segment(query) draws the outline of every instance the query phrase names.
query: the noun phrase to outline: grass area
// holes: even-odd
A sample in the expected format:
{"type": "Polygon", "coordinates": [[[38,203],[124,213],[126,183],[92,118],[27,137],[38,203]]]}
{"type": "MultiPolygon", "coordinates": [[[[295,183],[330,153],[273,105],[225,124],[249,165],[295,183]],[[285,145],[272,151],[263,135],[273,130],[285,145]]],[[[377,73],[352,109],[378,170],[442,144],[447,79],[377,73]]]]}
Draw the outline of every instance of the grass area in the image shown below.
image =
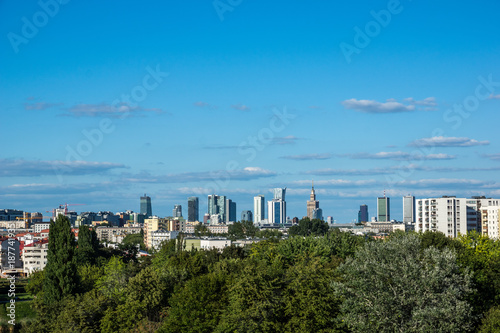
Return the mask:
{"type": "MultiPolygon", "coordinates": [[[[16,302],[20,300],[31,300],[32,296],[26,292],[25,287],[28,281],[27,279],[20,279],[15,281],[15,290],[16,302]]],[[[10,280],[4,279],[0,279],[0,303],[7,302],[11,301],[8,295],[10,287],[10,280]]]]}
{"type": "MultiPolygon", "coordinates": [[[[27,279],[20,279],[15,282],[16,289],[15,290],[15,316],[16,328],[23,324],[33,320],[36,316],[36,312],[31,309],[32,300],[32,296],[26,292],[25,287],[28,281],[27,279]]],[[[10,306],[10,298],[8,295],[10,287],[10,280],[4,279],[0,279],[0,327],[8,328],[11,325],[7,322],[11,319],[7,316],[8,312],[7,306],[10,306]]]]}

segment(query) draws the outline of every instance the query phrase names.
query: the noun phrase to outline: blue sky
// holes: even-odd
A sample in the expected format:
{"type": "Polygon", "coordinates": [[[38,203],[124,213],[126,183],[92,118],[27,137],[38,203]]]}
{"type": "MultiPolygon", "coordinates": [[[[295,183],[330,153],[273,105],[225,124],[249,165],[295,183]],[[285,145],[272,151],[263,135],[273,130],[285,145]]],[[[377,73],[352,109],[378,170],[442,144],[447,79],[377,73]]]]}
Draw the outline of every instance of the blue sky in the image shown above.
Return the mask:
{"type": "Polygon", "coordinates": [[[498,37],[500,4],[492,1],[462,2],[402,1],[311,2],[259,1],[126,1],[114,2],[88,1],[0,1],[0,207],[44,212],[66,202],[84,204],[76,210],[139,210],[139,198],[144,192],[152,197],[154,214],[169,216],[175,203],[187,209],[187,196],[200,196],[200,212],[205,213],[207,194],[225,195],[237,202],[237,210],[253,209],[253,195],[264,194],[270,199],[272,187],[287,187],[288,216],[304,217],[312,178],[324,215],[346,223],[356,218],[359,205],[368,204],[370,217],[375,215],[376,197],[386,192],[392,201],[392,218],[401,219],[402,196],[481,195],[500,197],[500,137],[498,129],[500,102],[500,41],[498,37]]]}

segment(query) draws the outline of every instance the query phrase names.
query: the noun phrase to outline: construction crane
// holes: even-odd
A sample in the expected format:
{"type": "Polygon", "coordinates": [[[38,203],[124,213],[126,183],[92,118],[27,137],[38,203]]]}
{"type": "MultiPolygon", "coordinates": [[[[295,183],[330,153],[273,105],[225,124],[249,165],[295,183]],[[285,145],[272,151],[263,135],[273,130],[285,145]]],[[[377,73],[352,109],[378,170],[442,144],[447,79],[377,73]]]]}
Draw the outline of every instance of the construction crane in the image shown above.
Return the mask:
{"type": "Polygon", "coordinates": [[[43,218],[47,218],[51,219],[51,217],[45,216],[26,216],[24,217],[16,217],[17,220],[24,220],[25,224],[25,226],[26,230],[29,226],[29,221],[27,220],[37,220],[42,219],[41,223],[43,220],[43,218]]]}
{"type": "MultiPolygon", "coordinates": [[[[87,205],[85,204],[70,204],[67,203],[59,205],[58,209],[64,209],[64,215],[67,216],[68,214],[68,206],[74,206],[87,205]]],[[[52,213],[52,218],[54,219],[58,216],[54,216],[56,215],[56,209],[51,210],[53,211],[47,211],[45,212],[52,213]]]]}

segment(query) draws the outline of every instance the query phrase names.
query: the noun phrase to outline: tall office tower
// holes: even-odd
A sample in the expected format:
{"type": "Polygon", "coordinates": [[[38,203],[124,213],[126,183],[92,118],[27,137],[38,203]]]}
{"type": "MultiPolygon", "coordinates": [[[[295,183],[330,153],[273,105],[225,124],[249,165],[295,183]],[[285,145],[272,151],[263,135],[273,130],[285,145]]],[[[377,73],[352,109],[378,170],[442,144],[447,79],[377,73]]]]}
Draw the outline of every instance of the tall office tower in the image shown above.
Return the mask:
{"type": "Polygon", "coordinates": [[[241,214],[241,221],[248,221],[253,222],[253,218],[252,211],[248,210],[243,210],[241,214]]]}
{"type": "Polygon", "coordinates": [[[268,201],[268,223],[273,224],[281,224],[285,223],[286,219],[286,202],[282,200],[276,199],[272,199],[274,200],[268,201]]]}
{"type": "Polygon", "coordinates": [[[145,194],[144,195],[144,196],[140,198],[140,212],[141,214],[145,214],[146,218],[148,218],[152,216],[152,211],[151,198],[145,194]]]}
{"type": "Polygon", "coordinates": [[[273,191],[273,199],[277,200],[281,200],[285,201],[286,188],[274,188],[273,191]]]}
{"type": "Polygon", "coordinates": [[[189,197],[188,200],[188,222],[191,222],[198,221],[199,217],[199,198],[197,197],[189,197]]]}
{"type": "Polygon", "coordinates": [[[217,201],[218,213],[220,216],[221,222],[224,223],[227,221],[227,210],[228,212],[227,203],[227,197],[225,196],[218,196],[217,201]]]}
{"type": "Polygon", "coordinates": [[[313,208],[312,215],[312,219],[316,219],[323,220],[322,209],[320,208],[315,208],[314,210],[313,208]]]}
{"type": "Polygon", "coordinates": [[[217,202],[218,200],[218,196],[214,194],[212,195],[208,195],[208,214],[210,215],[217,214],[219,213],[218,208],[217,202]]]}
{"type": "Polygon", "coordinates": [[[380,222],[390,222],[390,198],[383,196],[385,197],[378,197],[377,200],[377,221],[380,222]]]}
{"type": "Polygon", "coordinates": [[[368,219],[368,206],[366,205],[361,205],[358,214],[358,223],[366,222],[370,221],[368,219]]]}
{"type": "Polygon", "coordinates": [[[415,210],[415,197],[410,195],[406,196],[403,196],[403,222],[406,223],[412,223],[416,221],[415,210]]]}
{"type": "Polygon", "coordinates": [[[314,191],[314,186],[312,183],[312,188],[310,196],[310,200],[307,201],[307,217],[309,217],[309,219],[313,219],[313,212],[314,210],[319,208],[319,201],[316,200],[315,189],[314,191]]]}
{"type": "Polygon", "coordinates": [[[174,205],[173,214],[172,216],[175,217],[182,217],[182,206],[180,205],[174,205]]]}
{"type": "Polygon", "coordinates": [[[232,199],[227,199],[226,202],[226,218],[225,222],[236,222],[236,203],[231,200],[232,199]]]}
{"type": "Polygon", "coordinates": [[[326,223],[327,222],[329,224],[333,224],[334,221],[332,216],[328,216],[327,219],[326,223]]]}
{"type": "Polygon", "coordinates": [[[259,223],[265,219],[265,199],[264,195],[259,195],[254,197],[254,210],[253,214],[255,218],[255,223],[259,223]]]}

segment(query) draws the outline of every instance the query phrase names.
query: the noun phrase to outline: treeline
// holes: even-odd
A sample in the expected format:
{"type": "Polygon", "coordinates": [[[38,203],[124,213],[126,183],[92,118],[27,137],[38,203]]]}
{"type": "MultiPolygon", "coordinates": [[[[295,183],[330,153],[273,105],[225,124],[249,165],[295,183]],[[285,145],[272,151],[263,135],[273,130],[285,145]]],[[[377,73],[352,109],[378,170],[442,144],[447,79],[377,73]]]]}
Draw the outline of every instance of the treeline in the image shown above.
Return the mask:
{"type": "Polygon", "coordinates": [[[307,236],[294,236],[284,240],[272,237],[246,248],[228,247],[221,251],[187,251],[174,241],[166,242],[153,256],[138,260],[126,250],[113,251],[97,248],[91,231],[80,231],[78,248],[68,235],[69,221],[61,216],[56,222],[57,228],[51,227],[49,263],[44,271],[35,274],[30,280],[29,289],[36,296],[35,307],[38,315],[35,321],[23,328],[25,332],[498,332],[500,328],[500,243],[474,233],[452,240],[439,233],[409,234],[395,233],[383,241],[336,231],[322,231],[322,225],[313,226],[311,221],[302,222],[294,232],[311,234],[307,236]]]}

